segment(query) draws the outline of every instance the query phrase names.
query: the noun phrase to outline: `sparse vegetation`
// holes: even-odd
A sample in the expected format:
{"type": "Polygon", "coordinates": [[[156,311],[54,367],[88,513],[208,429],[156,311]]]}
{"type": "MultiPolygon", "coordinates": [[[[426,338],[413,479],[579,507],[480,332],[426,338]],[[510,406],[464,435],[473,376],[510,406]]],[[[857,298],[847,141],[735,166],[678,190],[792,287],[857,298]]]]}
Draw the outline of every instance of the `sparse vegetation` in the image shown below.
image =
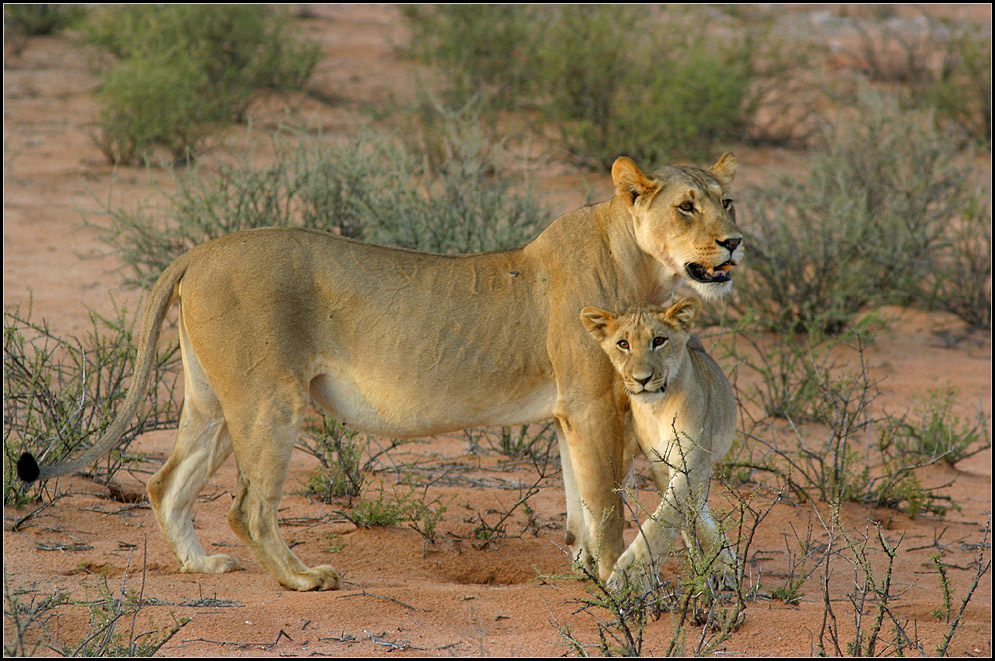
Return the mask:
{"type": "Polygon", "coordinates": [[[144,569],[139,590],[128,588],[129,575],[125,573],[119,593],[114,595],[106,576],[100,576],[97,588],[98,597],[84,601],[74,601],[65,592],[57,591],[39,600],[32,597],[30,604],[24,604],[24,594],[11,589],[5,568],[4,573],[4,612],[5,620],[4,653],[10,656],[30,656],[45,648],[60,655],[75,657],[152,657],[181,629],[192,620],[188,617],[179,617],[170,612],[172,624],[144,631],[139,630],[139,615],[148,604],[144,595],[145,581],[144,569]],[[89,612],[89,622],[85,636],[80,640],[69,641],[56,625],[50,626],[50,620],[58,618],[58,610],[63,606],[83,607],[89,612]],[[7,621],[13,624],[12,635],[8,637],[7,621]]]}
{"type": "Polygon", "coordinates": [[[477,252],[515,247],[526,242],[550,221],[549,212],[535,197],[528,175],[503,168],[501,146],[488,143],[471,120],[447,136],[445,161],[433,171],[419,155],[400,145],[391,135],[367,134],[331,147],[302,135],[295,144],[278,146],[274,163],[259,168],[246,162],[220,168],[219,174],[206,176],[195,170],[174,174],[177,192],[167,196],[165,204],[134,209],[106,208],[108,226],[93,224],[130,270],[129,283],[150,286],[165,267],[186,250],[209,239],[240,230],[265,226],[295,226],[319,229],[376,243],[443,253],[477,252]]]}
{"type": "Polygon", "coordinates": [[[951,399],[931,399],[921,412],[911,416],[887,414],[876,405],[881,393],[876,380],[868,372],[865,353],[873,337],[874,318],[867,318],[836,337],[815,332],[774,342],[739,327],[718,348],[739,365],[740,373],[734,385],[741,408],[743,441],[736,445],[723,470],[727,475],[742,470],[772,473],[785,480],[795,496],[804,501],[814,497],[826,502],[849,501],[901,510],[914,517],[922,510],[940,514],[955,506],[948,497],[920,483],[919,470],[940,461],[969,456],[990,446],[987,417],[979,416],[972,424],[950,416],[951,399]],[[856,369],[840,368],[837,363],[856,365],[856,369]],[[848,358],[830,359],[831,352],[848,358]]]}
{"type": "Polygon", "coordinates": [[[408,485],[406,492],[401,494],[394,490],[390,493],[386,492],[384,483],[380,481],[376,497],[361,498],[354,503],[352,509],[341,513],[346,519],[359,528],[370,528],[384,526],[393,526],[406,522],[411,522],[414,528],[424,536],[428,542],[434,541],[436,525],[447,508],[437,500],[427,504],[424,493],[419,496],[413,485],[408,485]]]}
{"type": "Polygon", "coordinates": [[[119,61],[107,74],[99,94],[103,105],[96,142],[113,163],[133,164],[153,160],[156,148],[163,148],[175,161],[185,162],[200,154],[208,137],[229,122],[242,120],[253,98],[266,89],[289,90],[303,88],[320,56],[316,46],[298,41],[288,34],[287,16],[260,5],[122,5],[97,8],[93,13],[87,30],[90,41],[104,48],[119,61]]]}
{"type": "Polygon", "coordinates": [[[956,225],[969,200],[979,200],[976,181],[949,140],[934,128],[928,115],[902,109],[895,98],[867,89],[859,97],[854,119],[827,125],[809,159],[812,167],[806,178],[782,178],[756,194],[744,205],[750,212],[743,224],[751,251],[750,266],[741,279],[739,301],[773,330],[792,334],[816,326],[836,334],[864,307],[885,304],[924,304],[937,299],[923,288],[934,281],[962,282],[961,265],[942,256],[951,239],[948,228],[956,225]]]}
{"type": "Polygon", "coordinates": [[[941,461],[951,466],[991,447],[989,427],[991,417],[983,415],[980,409],[974,418],[965,420],[953,414],[952,410],[958,391],[954,388],[931,391],[920,406],[906,415],[892,421],[891,425],[882,430],[879,444],[890,449],[891,444],[895,445],[894,452],[901,456],[931,463],[941,461]]]}
{"type": "MultiPolygon", "coordinates": [[[[829,518],[822,523],[829,537],[822,557],[822,599],[824,606],[822,625],[818,635],[817,648],[820,654],[830,656],[905,656],[912,652],[922,655],[930,655],[934,652],[926,650],[915,619],[904,617],[896,603],[901,599],[904,588],[895,583],[896,562],[903,539],[891,541],[878,524],[872,532],[848,531],[841,521],[839,503],[830,505],[829,518]],[[830,583],[832,576],[840,561],[852,568],[853,577],[847,584],[851,586],[846,595],[847,608],[839,614],[848,614],[852,620],[847,628],[840,625],[830,583]]],[[[945,570],[934,555],[933,566],[941,583],[943,607],[934,611],[944,615],[949,626],[942,642],[934,651],[938,657],[948,656],[950,644],[960,625],[960,618],[972,598],[981,578],[990,571],[992,561],[983,558],[990,531],[990,518],[974,565],[972,581],[961,601],[958,613],[951,619],[953,604],[945,570]]]]}
{"type": "Polygon", "coordinates": [[[5,48],[9,48],[12,54],[18,55],[24,50],[28,38],[34,36],[49,35],[74,26],[83,19],[87,12],[86,6],[75,4],[28,4],[4,3],[4,36],[5,48]]]}
{"type": "Polygon", "coordinates": [[[952,39],[947,50],[943,67],[937,79],[927,86],[925,95],[928,102],[935,107],[941,126],[954,128],[969,141],[991,150],[992,127],[991,123],[992,113],[991,102],[992,94],[991,79],[992,53],[990,32],[986,37],[979,28],[968,28],[952,39]]]}
{"type": "Polygon", "coordinates": [[[975,329],[990,330],[992,319],[992,217],[987,192],[969,195],[954,222],[946,228],[946,239],[935,255],[933,270],[920,285],[926,305],[931,308],[952,313],[975,329]]]}
{"type": "Polygon", "coordinates": [[[190,618],[178,618],[172,613],[172,624],[161,629],[140,632],[136,630],[138,614],[145,605],[141,593],[123,586],[119,595],[113,594],[105,576],[99,590],[100,596],[86,604],[90,615],[89,632],[82,642],[62,645],[61,653],[67,656],[102,657],[151,657],[181,629],[190,622],[190,618]]]}
{"type": "Polygon", "coordinates": [[[954,135],[961,142],[991,149],[991,34],[977,25],[950,22],[924,13],[917,17],[878,16],[869,21],[856,21],[852,23],[857,36],[854,47],[847,49],[856,67],[868,80],[897,87],[906,93],[906,103],[914,107],[935,109],[937,124],[949,135],[954,135]]]}
{"type": "MultiPolygon", "coordinates": [[[[650,582],[611,589],[588,568],[576,567],[587,591],[568,621],[552,621],[563,643],[576,655],[717,654],[761,598],[790,617],[794,606],[820,603],[824,620],[812,630],[812,655],[949,655],[975,592],[990,569],[990,539],[939,543],[941,533],[965,523],[948,514],[960,506],[940,484],[958,463],[990,448],[989,392],[965,418],[953,388],[935,390],[886,412],[881,396],[883,368],[865,355],[875,334],[890,323],[870,310],[887,303],[952,313],[974,329],[991,329],[991,221],[989,176],[991,137],[991,34],[949,21],[895,21],[895,7],[875,5],[870,30],[849,22],[850,49],[834,53],[861,75],[840,77],[848,93],[816,97],[802,77],[812,51],[780,34],[767,11],[740,6],[692,7],[454,5],[405,7],[416,42],[409,53],[440,69],[443,102],[423,88],[415,107],[377,108],[377,119],[395,128],[338,138],[281,130],[265,163],[257,151],[223,155],[218,166],[201,159],[135,208],[104,207],[91,225],[121,258],[129,284],[147,287],[180,252],[213,237],[263,225],[312,227],[367,241],[447,253],[501,249],[523,244],[552,218],[518,155],[555,144],[558,171],[568,162],[602,167],[623,153],[647,165],[713,159],[719,150],[767,142],[806,149],[787,156],[800,172],[735,193],[748,248],[724,335],[712,352],[731,376],[742,408],[738,443],[717,475],[737,480],[721,496],[739,503],[722,520],[742,563],[734,589],[719,590],[715,560],[693,543],[665,570],[649,562],[650,582]],[[750,555],[751,542],[774,503],[828,514],[822,531],[786,531],[750,555]],[[899,512],[933,523],[934,549],[921,554],[885,523],[899,512]],[[646,641],[663,627],[673,637],[651,651],[646,641]],[[539,138],[525,149],[514,142],[525,128],[539,138]],[[931,592],[909,609],[905,589],[931,592]],[[768,493],[762,480],[772,477],[785,485],[782,493],[768,493]],[[902,564],[915,559],[917,577],[910,587],[902,564]],[[930,613],[929,633],[909,612],[930,613]],[[977,556],[949,559],[970,546],[977,556]],[[771,506],[756,510],[756,492],[771,506]]],[[[103,106],[93,139],[114,163],[186,163],[217,144],[211,138],[247,116],[260,94],[305,88],[319,55],[317,47],[293,38],[288,15],[257,7],[5,5],[5,38],[14,53],[28,36],[63,29],[90,13],[88,37],[113,58],[96,95],[103,106]]],[[[298,445],[321,464],[306,480],[303,493],[325,513],[314,521],[411,528],[434,550],[496,555],[509,538],[561,527],[561,510],[543,510],[538,495],[556,476],[551,425],[468,430],[464,438],[472,455],[437,464],[433,455],[399,466],[372,440],[326,416],[312,416],[298,445]],[[432,487],[493,488],[515,494],[464,514],[432,487]],[[531,459],[536,480],[510,480],[531,459]]],[[[4,327],[4,502],[14,506],[62,497],[49,485],[26,486],[17,481],[13,463],[25,448],[51,462],[77,452],[112,420],[133,371],[134,346],[129,316],[93,317],[86,336],[62,337],[21,309],[7,308],[4,327]]],[[[156,653],[186,621],[146,630],[148,599],[123,584],[116,594],[103,576],[96,598],[79,601],[60,589],[13,589],[5,573],[4,654],[142,655],[156,653]],[[79,640],[49,635],[68,606],[86,632],[79,640]]],[[[90,472],[101,481],[137,464],[128,444],[145,431],[176,426],[176,347],[162,351],[147,405],[119,447],[90,472]]],[[[338,553],[348,538],[331,532],[306,552],[338,553]]],[[[91,547],[69,543],[50,547],[78,553],[91,547]]]]}
{"type": "Polygon", "coordinates": [[[6,568],[4,568],[4,614],[5,624],[3,640],[3,652],[6,657],[26,657],[34,655],[45,642],[42,637],[48,629],[48,621],[54,617],[56,608],[68,602],[68,597],[64,592],[58,591],[42,596],[32,595],[29,600],[25,598],[27,593],[19,593],[12,588],[9,582],[6,568]],[[11,625],[8,630],[6,623],[11,625]]]}
{"type": "Polygon", "coordinates": [[[320,421],[310,417],[297,447],[317,458],[321,464],[321,468],[309,476],[306,488],[306,492],[324,502],[331,502],[336,499],[345,498],[350,504],[353,498],[359,496],[366,479],[363,470],[362,456],[366,445],[356,430],[349,429],[333,419],[321,414],[320,421]]]}
{"type": "MultiPolygon", "coordinates": [[[[674,578],[663,579],[658,571],[662,558],[651,558],[646,565],[648,572],[633,580],[626,573],[621,584],[615,588],[600,580],[591,568],[575,565],[575,569],[588,581],[588,596],[578,601],[580,610],[595,618],[599,643],[584,644],[569,627],[553,619],[552,623],[562,638],[578,656],[642,656],[644,634],[650,622],[669,613],[673,636],[661,656],[703,656],[716,652],[743,623],[747,606],[756,599],[756,588],[748,585],[743,571],[736,572],[735,585],[723,585],[727,579],[722,576],[717,549],[703,554],[703,546],[697,539],[692,524],[687,531],[691,542],[681,554],[680,570],[674,578]],[[596,654],[589,653],[588,648],[596,649],[596,654]]],[[[757,508],[756,493],[746,496],[730,490],[736,509],[725,518],[737,558],[748,558],[757,529],[772,509],[775,499],[765,507],[757,508]]]]}
{"type": "Polygon", "coordinates": [[[580,162],[605,166],[622,153],[648,164],[660,164],[679,159],[709,159],[720,145],[755,137],[790,135],[808,114],[787,111],[782,93],[788,86],[789,73],[803,68],[807,57],[790,43],[778,38],[766,21],[719,14],[708,9],[670,7],[656,11],[647,7],[596,5],[499,6],[477,7],[452,5],[407,11],[414,34],[414,55],[444,70],[452,93],[463,103],[476,96],[497,107],[538,108],[543,123],[558,130],[564,147],[580,162]],[[778,105],[780,126],[756,121],[762,104],[778,105]]]}
{"type": "MultiPolygon", "coordinates": [[[[136,352],[131,320],[125,311],[119,311],[116,318],[106,318],[91,313],[91,330],[83,337],[60,336],[53,333],[45,323],[33,320],[30,309],[23,311],[15,307],[4,312],[4,504],[19,506],[36,499],[48,490],[46,483],[24,484],[16,476],[15,464],[21,453],[28,451],[47,463],[53,463],[79,453],[80,449],[97,439],[114,418],[123,400],[133,372],[136,352]]],[[[175,345],[161,352],[156,364],[145,404],[125,432],[119,445],[94,468],[93,479],[109,481],[116,472],[137,459],[128,453],[128,445],[141,434],[158,429],[175,428],[178,421],[178,407],[172,391],[179,362],[178,349],[175,345]]]]}

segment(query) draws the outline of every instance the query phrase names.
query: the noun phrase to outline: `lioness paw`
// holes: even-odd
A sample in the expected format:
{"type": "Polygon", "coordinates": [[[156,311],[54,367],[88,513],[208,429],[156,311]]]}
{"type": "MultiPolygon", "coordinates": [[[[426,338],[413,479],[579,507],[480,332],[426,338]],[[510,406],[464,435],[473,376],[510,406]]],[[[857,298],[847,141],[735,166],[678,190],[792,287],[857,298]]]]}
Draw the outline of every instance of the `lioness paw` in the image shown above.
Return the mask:
{"type": "Polygon", "coordinates": [[[242,570],[243,568],[240,562],[237,558],[224,554],[215,554],[217,555],[203,556],[185,563],[181,569],[181,573],[193,573],[216,574],[225,573],[242,570]]]}
{"type": "Polygon", "coordinates": [[[335,590],[341,588],[341,575],[333,567],[326,565],[321,565],[308,570],[299,574],[295,574],[286,586],[291,589],[299,591],[312,591],[335,590]]]}

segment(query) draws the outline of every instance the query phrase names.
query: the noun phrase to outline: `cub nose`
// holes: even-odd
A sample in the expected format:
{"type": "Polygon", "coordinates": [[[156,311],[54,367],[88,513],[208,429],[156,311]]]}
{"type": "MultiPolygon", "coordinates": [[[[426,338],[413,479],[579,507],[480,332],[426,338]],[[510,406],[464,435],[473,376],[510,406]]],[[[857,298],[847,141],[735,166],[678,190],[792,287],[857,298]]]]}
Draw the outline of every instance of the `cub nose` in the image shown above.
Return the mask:
{"type": "Polygon", "coordinates": [[[716,243],[721,246],[727,249],[730,253],[730,254],[734,252],[737,247],[741,244],[743,238],[729,238],[724,240],[717,240],[716,243]]]}

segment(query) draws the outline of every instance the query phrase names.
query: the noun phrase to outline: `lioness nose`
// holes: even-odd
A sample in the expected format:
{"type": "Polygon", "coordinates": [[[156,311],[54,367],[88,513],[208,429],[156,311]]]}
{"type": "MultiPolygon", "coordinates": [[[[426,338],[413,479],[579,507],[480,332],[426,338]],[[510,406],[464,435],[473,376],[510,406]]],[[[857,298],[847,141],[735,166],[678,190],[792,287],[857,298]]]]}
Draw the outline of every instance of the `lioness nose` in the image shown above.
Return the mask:
{"type": "Polygon", "coordinates": [[[640,385],[645,386],[652,378],[652,374],[649,374],[651,375],[644,377],[646,378],[635,377],[635,379],[640,385]]]}
{"type": "Polygon", "coordinates": [[[716,240],[717,244],[727,249],[731,253],[735,251],[735,250],[742,241],[742,238],[729,238],[724,240],[716,240]]]}

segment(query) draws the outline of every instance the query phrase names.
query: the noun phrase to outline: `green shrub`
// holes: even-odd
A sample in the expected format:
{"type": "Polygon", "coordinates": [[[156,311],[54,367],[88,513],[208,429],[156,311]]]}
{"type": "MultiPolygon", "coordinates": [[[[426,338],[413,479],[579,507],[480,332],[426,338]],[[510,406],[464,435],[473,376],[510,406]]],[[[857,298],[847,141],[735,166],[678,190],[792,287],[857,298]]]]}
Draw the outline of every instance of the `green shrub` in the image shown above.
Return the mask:
{"type": "Polygon", "coordinates": [[[924,98],[936,108],[937,117],[943,127],[953,127],[971,141],[991,149],[992,119],[991,99],[992,95],[991,76],[992,51],[990,30],[986,38],[979,28],[964,30],[950,42],[943,68],[936,80],[926,86],[924,98]]]}
{"type": "Polygon", "coordinates": [[[643,6],[566,5],[551,13],[543,28],[547,36],[537,53],[536,93],[547,120],[559,128],[566,148],[574,154],[609,166],[620,153],[647,163],[663,163],[675,157],[697,160],[711,156],[720,143],[743,139],[750,119],[747,107],[750,82],[750,56],[734,41],[717,41],[685,16],[664,15],[657,30],[643,6]]]}
{"type": "Polygon", "coordinates": [[[30,36],[48,35],[73,26],[87,13],[87,9],[82,5],[46,4],[22,4],[4,3],[4,35],[5,47],[9,47],[14,55],[22,52],[30,36]]]}
{"type": "Polygon", "coordinates": [[[397,525],[404,522],[412,522],[414,528],[428,539],[434,539],[436,527],[446,509],[445,505],[439,505],[439,498],[429,504],[425,503],[426,496],[424,492],[419,496],[411,485],[407,492],[399,495],[395,490],[390,494],[385,493],[384,483],[380,482],[376,498],[363,498],[355,502],[352,511],[340,513],[358,528],[368,528],[397,525]],[[436,505],[434,509],[429,505],[436,505]]]}
{"type": "MultiPolygon", "coordinates": [[[[136,352],[130,323],[122,312],[112,320],[91,313],[92,328],[85,337],[60,337],[53,334],[43,322],[31,321],[30,309],[25,315],[16,307],[4,312],[4,504],[20,505],[40,496],[46,483],[22,484],[16,474],[16,461],[27,450],[44,463],[54,463],[77,454],[87,445],[95,441],[115,417],[123,401],[134,370],[136,352]]],[[[178,361],[178,347],[174,346],[159,355],[144,405],[116,448],[100,461],[94,476],[108,480],[130,459],[126,454],[129,443],[143,433],[159,429],[175,428],[178,422],[178,408],[171,393],[178,361]]]]}
{"type": "Polygon", "coordinates": [[[287,15],[273,13],[262,5],[119,5],[95,12],[88,29],[89,39],[118,58],[119,63],[108,72],[99,95],[103,105],[97,143],[112,162],[133,163],[149,158],[155,148],[164,148],[176,159],[186,160],[203,150],[205,138],[226,122],[242,119],[252,99],[262,88],[293,89],[304,87],[320,55],[316,46],[297,41],[287,35],[287,15]]]}
{"type": "MultiPolygon", "coordinates": [[[[541,120],[559,131],[565,148],[581,161],[609,166],[620,153],[646,163],[662,163],[678,158],[697,160],[712,157],[721,143],[764,136],[773,125],[758,126],[756,117],[762,104],[785,102],[776,90],[785,88],[788,74],[806,61],[798,49],[773,34],[770,22],[733,18],[702,8],[654,8],[620,5],[453,6],[407,11],[414,33],[412,53],[441,68],[461,104],[473,95],[485,98],[497,106],[536,109],[541,120]]],[[[781,123],[799,114],[780,112],[781,123]]],[[[775,130],[792,132],[782,125],[775,130]]]]}
{"type": "Polygon", "coordinates": [[[110,224],[96,226],[131,271],[130,282],[148,286],[182,252],[211,238],[244,229],[265,226],[295,226],[315,228],[376,243],[444,253],[463,253],[511,248],[525,243],[549,222],[549,211],[534,197],[528,177],[503,167],[504,149],[486,142],[478,127],[472,123],[446,134],[445,158],[435,172],[419,155],[400,145],[393,137],[365,134],[348,143],[331,146],[304,137],[292,146],[281,145],[271,166],[258,167],[243,163],[221,167],[219,175],[210,178],[196,171],[176,175],[176,190],[160,209],[105,209],[110,224]]]}
{"type": "Polygon", "coordinates": [[[362,457],[366,444],[364,440],[358,440],[359,432],[349,428],[323,414],[320,418],[320,425],[314,420],[310,419],[305,423],[304,438],[299,441],[297,446],[318,459],[321,464],[320,468],[310,475],[307,482],[306,493],[315,496],[323,502],[331,502],[336,499],[345,497],[351,504],[352,498],[360,495],[365,480],[362,457]]]}
{"type": "Polygon", "coordinates": [[[954,314],[974,328],[985,330],[991,330],[992,312],[992,218],[989,203],[990,191],[977,191],[968,195],[959,214],[947,228],[945,242],[934,255],[934,266],[920,285],[921,295],[919,299],[931,309],[946,311],[954,314]]]}
{"type": "MultiPolygon", "coordinates": [[[[764,190],[755,193],[741,206],[750,212],[742,224],[748,235],[749,267],[740,281],[740,298],[773,329],[794,332],[814,326],[838,333],[863,306],[890,303],[906,305],[929,303],[924,287],[942,265],[943,248],[949,244],[952,222],[975,195],[977,185],[949,140],[934,128],[930,115],[902,109],[893,97],[865,89],[854,112],[855,118],[826,126],[809,158],[811,169],[806,179],[783,177],[764,190]]],[[[964,274],[955,275],[949,268],[943,271],[959,282],[964,274]]]]}
{"type": "Polygon", "coordinates": [[[228,119],[228,112],[221,100],[203,92],[209,86],[204,72],[189,66],[189,62],[168,62],[151,59],[132,59],[122,63],[107,74],[99,94],[103,105],[100,115],[101,133],[94,139],[108,160],[119,163],[135,163],[148,156],[153,146],[163,146],[175,162],[185,161],[203,150],[207,138],[228,119]]]}
{"type": "Polygon", "coordinates": [[[534,24],[533,10],[527,6],[490,4],[484,5],[455,4],[451,5],[403,5],[402,11],[411,29],[410,45],[405,49],[408,55],[439,67],[446,76],[451,100],[461,106],[476,98],[487,98],[487,105],[500,108],[516,106],[534,78],[535,63],[529,59],[539,34],[534,24]]]}

